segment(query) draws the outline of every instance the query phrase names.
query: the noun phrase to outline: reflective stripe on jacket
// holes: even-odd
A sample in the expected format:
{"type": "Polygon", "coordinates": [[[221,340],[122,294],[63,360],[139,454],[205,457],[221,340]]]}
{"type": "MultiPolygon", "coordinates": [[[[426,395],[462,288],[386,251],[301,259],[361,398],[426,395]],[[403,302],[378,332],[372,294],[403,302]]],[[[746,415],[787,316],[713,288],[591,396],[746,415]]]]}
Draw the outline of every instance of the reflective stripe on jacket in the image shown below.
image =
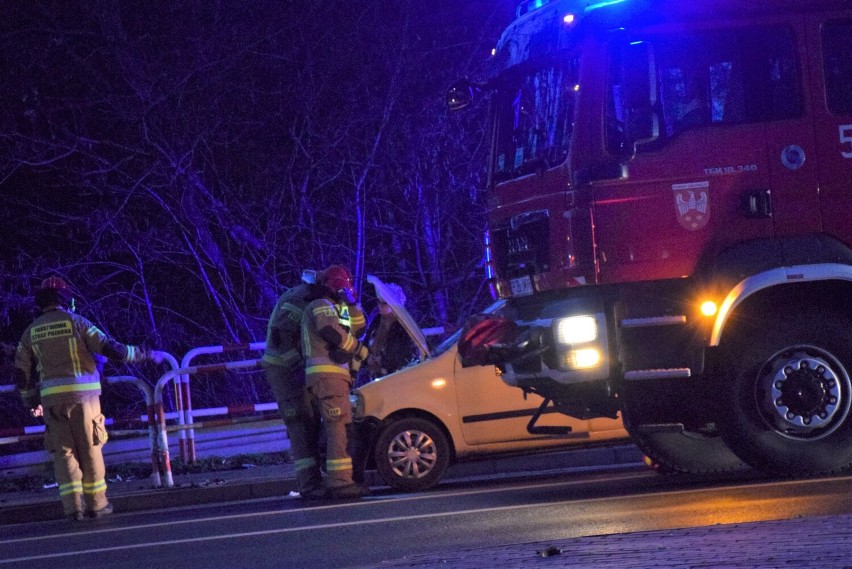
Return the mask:
{"type": "Polygon", "coordinates": [[[306,361],[306,379],[318,375],[337,375],[350,381],[349,363],[353,354],[362,347],[357,338],[364,330],[366,319],[360,306],[336,305],[326,298],[312,301],[305,310],[302,325],[302,348],[306,361]]]}
{"type": "Polygon", "coordinates": [[[42,399],[54,395],[66,393],[91,394],[95,394],[100,393],[100,379],[97,375],[91,376],[85,375],[76,377],[60,378],[49,380],[43,380],[39,382],[40,395],[42,399]]]}
{"type": "Polygon", "coordinates": [[[19,388],[22,396],[28,404],[37,404],[35,393],[37,388],[43,404],[48,405],[61,398],[79,398],[101,394],[100,377],[93,354],[102,354],[111,360],[129,363],[140,361],[144,358],[144,353],[133,346],[121,344],[109,337],[86,318],[57,307],[48,308],[25,330],[17,347],[14,363],[24,377],[19,388]]]}

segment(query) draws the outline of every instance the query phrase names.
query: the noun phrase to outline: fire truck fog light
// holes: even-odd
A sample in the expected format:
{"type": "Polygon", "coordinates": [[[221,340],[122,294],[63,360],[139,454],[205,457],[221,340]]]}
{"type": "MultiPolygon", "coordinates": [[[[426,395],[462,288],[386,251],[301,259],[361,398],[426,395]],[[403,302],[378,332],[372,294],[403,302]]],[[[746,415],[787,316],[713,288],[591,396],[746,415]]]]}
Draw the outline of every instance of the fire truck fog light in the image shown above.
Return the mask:
{"type": "Polygon", "coordinates": [[[592,348],[586,348],[584,349],[572,350],[566,353],[566,358],[565,363],[567,368],[572,369],[588,369],[596,367],[601,363],[601,355],[598,349],[592,348]]]}
{"type": "Polygon", "coordinates": [[[703,302],[700,307],[701,314],[705,316],[712,316],[716,314],[718,310],[718,307],[716,303],[708,300],[703,302]]]}
{"type": "Polygon", "coordinates": [[[598,336],[598,332],[596,320],[593,316],[575,316],[561,319],[554,321],[554,337],[557,343],[565,345],[572,345],[585,343],[595,341],[598,336]]]}

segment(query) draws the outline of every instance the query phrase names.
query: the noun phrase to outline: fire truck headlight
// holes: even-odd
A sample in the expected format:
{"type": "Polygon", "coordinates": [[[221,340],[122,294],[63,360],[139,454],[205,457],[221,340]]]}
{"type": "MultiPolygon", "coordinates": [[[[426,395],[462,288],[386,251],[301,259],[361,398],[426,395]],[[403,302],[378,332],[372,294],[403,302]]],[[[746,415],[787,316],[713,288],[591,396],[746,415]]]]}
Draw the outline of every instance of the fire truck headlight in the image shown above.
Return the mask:
{"type": "Polygon", "coordinates": [[[552,323],[552,331],[554,354],[553,362],[561,371],[578,372],[584,377],[591,375],[597,377],[608,363],[608,345],[606,325],[606,320],[603,313],[585,314],[577,314],[563,318],[554,319],[552,323]]]}
{"type": "Polygon", "coordinates": [[[598,336],[598,331],[597,322],[594,316],[588,315],[581,315],[564,318],[556,320],[553,325],[554,331],[554,339],[558,344],[567,345],[572,345],[588,343],[597,340],[598,336]]]}

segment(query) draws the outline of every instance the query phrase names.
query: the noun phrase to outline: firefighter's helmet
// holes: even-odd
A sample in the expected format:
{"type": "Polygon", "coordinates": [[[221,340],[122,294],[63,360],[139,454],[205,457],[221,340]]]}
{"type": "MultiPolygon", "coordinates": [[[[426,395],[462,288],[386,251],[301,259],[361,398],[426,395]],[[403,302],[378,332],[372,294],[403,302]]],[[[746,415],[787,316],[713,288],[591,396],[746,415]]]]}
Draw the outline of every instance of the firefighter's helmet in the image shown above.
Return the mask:
{"type": "Polygon", "coordinates": [[[349,302],[354,302],[356,294],[352,276],[348,269],[339,265],[331,265],[321,272],[318,279],[318,283],[328,289],[334,294],[339,296],[341,300],[345,300],[349,302]]]}
{"type": "Polygon", "coordinates": [[[73,307],[73,294],[72,290],[65,280],[57,276],[51,276],[44,279],[35,293],[35,301],[37,306],[42,309],[51,306],[61,306],[67,308],[73,307]]]}
{"type": "Polygon", "coordinates": [[[61,277],[55,276],[51,276],[44,279],[41,283],[39,288],[43,290],[46,289],[64,290],[69,289],[68,285],[61,277]]]}

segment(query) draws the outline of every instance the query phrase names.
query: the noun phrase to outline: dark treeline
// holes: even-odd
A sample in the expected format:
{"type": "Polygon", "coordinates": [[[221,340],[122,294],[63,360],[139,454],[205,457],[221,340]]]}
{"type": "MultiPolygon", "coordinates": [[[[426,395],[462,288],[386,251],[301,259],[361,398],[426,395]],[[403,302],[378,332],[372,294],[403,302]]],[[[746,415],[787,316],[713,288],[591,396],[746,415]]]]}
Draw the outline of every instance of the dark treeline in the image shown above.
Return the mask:
{"type": "MultiPolygon", "coordinates": [[[[4,385],[11,382],[10,366],[17,338],[34,313],[32,292],[44,275],[60,274],[77,290],[78,310],[120,340],[165,350],[179,356],[195,346],[263,340],[266,321],[276,296],[299,280],[301,270],[345,262],[362,282],[367,273],[401,284],[408,294],[408,307],[422,325],[458,324],[467,313],[488,303],[481,264],[484,221],[485,105],[453,116],[444,109],[443,94],[456,77],[484,75],[489,51],[512,14],[512,2],[343,0],[295,1],[72,2],[29,0],[6,2],[0,8],[0,208],[0,321],[3,325],[4,385]]],[[[231,379],[210,393],[231,402],[258,397],[255,376],[244,382],[231,379]]],[[[3,395],[0,411],[12,424],[25,415],[3,395]]]]}

